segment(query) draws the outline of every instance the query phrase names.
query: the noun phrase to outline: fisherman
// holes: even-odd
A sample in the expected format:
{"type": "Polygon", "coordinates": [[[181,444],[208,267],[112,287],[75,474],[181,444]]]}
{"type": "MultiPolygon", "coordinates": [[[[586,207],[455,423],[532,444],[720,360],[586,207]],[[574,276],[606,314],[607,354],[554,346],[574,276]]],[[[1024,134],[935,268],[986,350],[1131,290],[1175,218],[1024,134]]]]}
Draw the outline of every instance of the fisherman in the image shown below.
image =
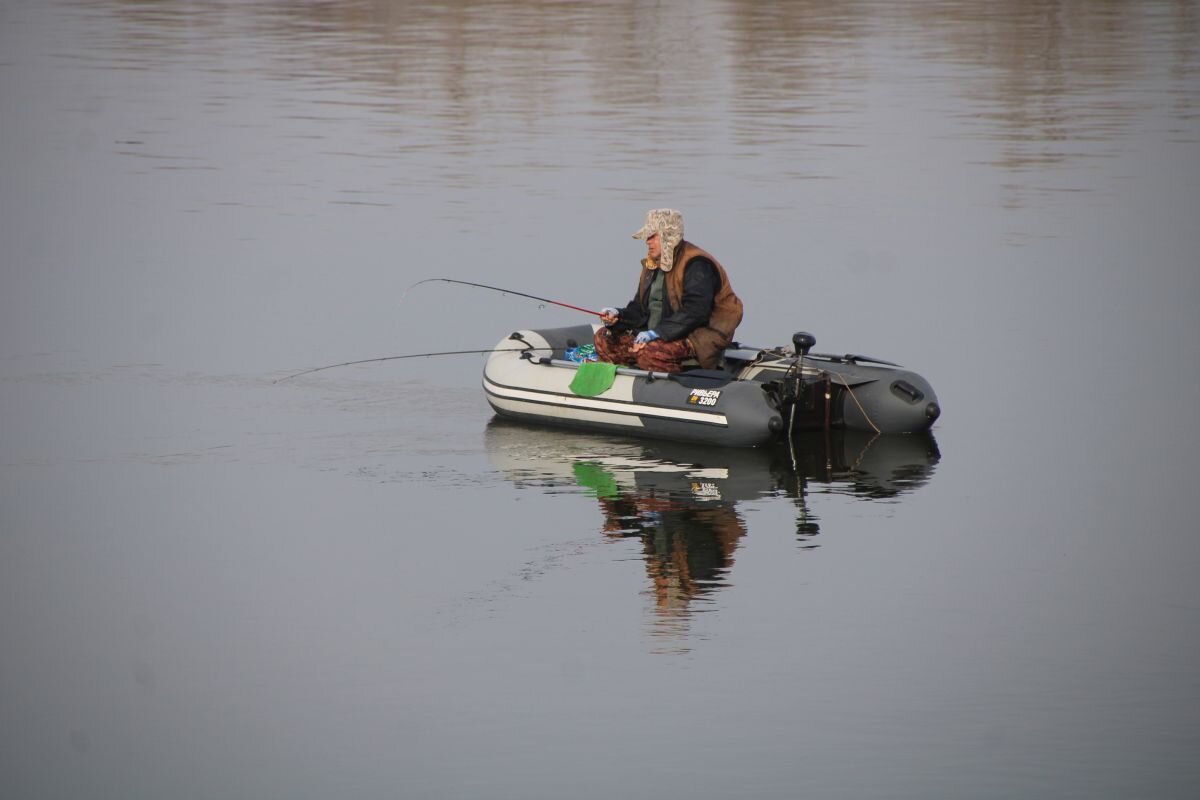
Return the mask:
{"type": "Polygon", "coordinates": [[[685,359],[694,358],[706,369],[716,369],[743,316],[743,305],[733,290],[723,267],[708,253],[685,240],[682,214],[675,209],[655,209],[647,213],[645,224],[632,237],[646,242],[647,249],[634,299],[622,309],[606,307],[600,312],[604,326],[597,331],[594,340],[599,360],[659,372],[679,372],[685,359]]]}

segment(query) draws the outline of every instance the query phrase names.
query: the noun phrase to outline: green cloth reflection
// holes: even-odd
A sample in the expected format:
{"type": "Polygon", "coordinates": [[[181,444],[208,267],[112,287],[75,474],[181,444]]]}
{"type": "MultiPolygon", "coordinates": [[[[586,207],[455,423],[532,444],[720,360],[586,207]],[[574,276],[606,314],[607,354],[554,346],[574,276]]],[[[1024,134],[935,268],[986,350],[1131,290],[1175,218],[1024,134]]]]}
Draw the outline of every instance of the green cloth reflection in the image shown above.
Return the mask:
{"type": "Polygon", "coordinates": [[[606,499],[611,499],[619,496],[618,486],[613,474],[599,465],[592,462],[576,461],[572,466],[576,479],[580,486],[592,490],[597,498],[606,499]]]}

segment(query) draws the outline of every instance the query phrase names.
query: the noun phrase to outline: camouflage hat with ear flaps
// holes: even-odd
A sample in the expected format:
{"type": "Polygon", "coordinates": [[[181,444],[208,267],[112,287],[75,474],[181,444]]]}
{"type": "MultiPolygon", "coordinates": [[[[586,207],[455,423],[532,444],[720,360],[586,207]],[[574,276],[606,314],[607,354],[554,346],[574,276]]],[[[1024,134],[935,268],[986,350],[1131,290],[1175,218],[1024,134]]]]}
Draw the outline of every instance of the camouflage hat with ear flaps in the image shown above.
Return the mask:
{"type": "Polygon", "coordinates": [[[679,211],[672,209],[655,209],[648,212],[645,223],[642,228],[633,234],[633,238],[645,240],[657,233],[660,237],[662,253],[659,260],[659,268],[664,272],[668,272],[674,267],[673,260],[675,248],[683,239],[684,234],[683,217],[679,211]]]}

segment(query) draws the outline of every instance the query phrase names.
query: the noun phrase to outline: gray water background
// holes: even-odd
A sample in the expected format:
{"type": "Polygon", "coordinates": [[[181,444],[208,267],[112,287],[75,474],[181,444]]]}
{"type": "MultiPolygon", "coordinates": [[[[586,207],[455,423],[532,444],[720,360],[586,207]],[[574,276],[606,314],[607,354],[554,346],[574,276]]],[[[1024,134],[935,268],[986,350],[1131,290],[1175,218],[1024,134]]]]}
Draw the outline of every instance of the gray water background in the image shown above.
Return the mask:
{"type": "Polygon", "coordinates": [[[1200,469],[1200,5],[1166,0],[882,2],[288,2],[4,0],[0,5],[0,795],[17,798],[590,797],[1185,798],[1200,787],[1200,540],[1193,501],[1200,469]],[[690,238],[722,259],[749,310],[738,339],[771,346],[809,329],[825,352],[863,352],[902,362],[931,380],[945,410],[932,448],[850,442],[833,470],[810,442],[795,472],[772,456],[679,453],[634,442],[495,425],[479,388],[481,356],[388,362],[272,382],[303,367],[402,353],[487,347],[517,328],[579,323],[581,314],[511,296],[415,280],[438,276],[476,280],[593,308],[628,300],[641,251],[629,235],[658,206],[682,208],[690,238]],[[717,562],[684,582],[688,543],[717,562]]]}

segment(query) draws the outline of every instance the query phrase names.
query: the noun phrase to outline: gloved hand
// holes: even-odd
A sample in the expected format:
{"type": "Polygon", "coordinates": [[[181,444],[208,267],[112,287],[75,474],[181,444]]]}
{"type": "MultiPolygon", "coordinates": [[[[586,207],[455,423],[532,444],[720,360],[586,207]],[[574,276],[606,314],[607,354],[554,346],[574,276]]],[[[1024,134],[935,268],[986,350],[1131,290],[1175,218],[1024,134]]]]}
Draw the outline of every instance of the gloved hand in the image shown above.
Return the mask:
{"type": "Polygon", "coordinates": [[[615,323],[619,321],[619,313],[618,309],[610,307],[603,307],[600,312],[603,323],[608,326],[614,325],[615,323]]]}
{"type": "Polygon", "coordinates": [[[634,340],[634,343],[640,345],[644,345],[660,338],[659,334],[653,330],[648,330],[638,333],[634,340]]]}

